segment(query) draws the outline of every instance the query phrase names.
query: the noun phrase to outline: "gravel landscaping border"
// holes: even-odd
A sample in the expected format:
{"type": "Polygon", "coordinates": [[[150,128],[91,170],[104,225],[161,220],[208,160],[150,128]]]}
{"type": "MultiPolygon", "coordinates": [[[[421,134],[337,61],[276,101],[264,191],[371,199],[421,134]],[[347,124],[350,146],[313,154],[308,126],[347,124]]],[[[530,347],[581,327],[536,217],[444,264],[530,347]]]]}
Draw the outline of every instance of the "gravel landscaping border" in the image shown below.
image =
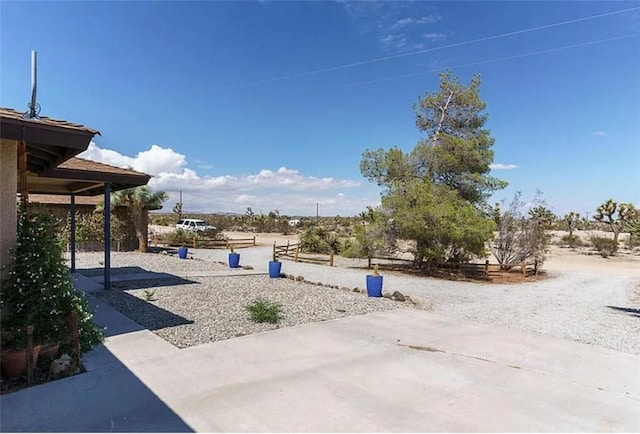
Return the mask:
{"type": "Polygon", "coordinates": [[[94,293],[96,297],[179,348],[187,347],[312,322],[331,320],[345,317],[395,309],[408,305],[384,298],[370,298],[361,293],[285,279],[272,279],[267,276],[256,275],[250,276],[199,277],[191,283],[182,279],[154,279],[113,283],[113,290],[94,293]],[[274,302],[281,306],[282,318],[277,324],[257,323],[250,321],[246,306],[259,298],[274,302]],[[145,291],[153,291],[154,301],[145,301],[145,291]]]}

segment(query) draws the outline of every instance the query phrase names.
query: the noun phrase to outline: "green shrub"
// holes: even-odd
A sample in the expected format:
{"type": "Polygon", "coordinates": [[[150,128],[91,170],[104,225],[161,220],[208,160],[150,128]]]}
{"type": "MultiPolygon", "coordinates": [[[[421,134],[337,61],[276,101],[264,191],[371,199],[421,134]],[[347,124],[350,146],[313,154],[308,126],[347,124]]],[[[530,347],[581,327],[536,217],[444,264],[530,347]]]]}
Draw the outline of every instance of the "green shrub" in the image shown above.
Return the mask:
{"type": "Polygon", "coordinates": [[[606,258],[613,255],[617,254],[618,242],[610,238],[593,236],[590,237],[590,241],[593,246],[603,258],[606,258]]]}
{"type": "Polygon", "coordinates": [[[26,338],[25,330],[28,325],[34,325],[34,343],[60,342],[62,350],[67,352],[71,334],[69,320],[72,310],[76,310],[78,335],[81,353],[88,351],[103,339],[103,331],[92,322],[87,300],[75,290],[63,256],[63,250],[55,219],[49,214],[31,212],[27,214],[21,210],[18,215],[17,242],[11,250],[12,263],[8,267],[8,275],[0,286],[0,305],[10,313],[2,322],[3,331],[11,331],[14,341],[7,344],[22,347],[26,338]]]}
{"type": "Polygon", "coordinates": [[[173,245],[191,245],[193,242],[194,234],[190,232],[185,231],[181,229],[176,230],[168,234],[166,239],[168,244],[173,245]]]}
{"type": "Polygon", "coordinates": [[[581,238],[576,235],[570,235],[568,234],[561,237],[561,245],[565,245],[572,248],[584,246],[585,243],[581,240],[581,238]]]}
{"type": "Polygon", "coordinates": [[[280,320],[281,308],[279,304],[263,299],[257,299],[245,308],[250,312],[250,318],[255,322],[262,323],[266,322],[275,324],[280,320]]]}
{"type": "Polygon", "coordinates": [[[631,234],[629,238],[626,242],[626,245],[629,250],[632,250],[637,247],[640,247],[640,236],[636,236],[635,234],[631,234]]]}

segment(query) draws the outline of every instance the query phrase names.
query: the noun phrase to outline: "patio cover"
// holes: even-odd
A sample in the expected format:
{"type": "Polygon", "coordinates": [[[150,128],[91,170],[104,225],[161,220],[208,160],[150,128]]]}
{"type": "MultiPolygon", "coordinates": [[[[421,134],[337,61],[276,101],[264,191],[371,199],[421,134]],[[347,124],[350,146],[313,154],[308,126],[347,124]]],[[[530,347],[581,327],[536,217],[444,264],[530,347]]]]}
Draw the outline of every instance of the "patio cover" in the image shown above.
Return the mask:
{"type": "MultiPolygon", "coordinates": [[[[148,184],[149,175],[128,169],[124,169],[75,157],[79,153],[85,150],[94,136],[100,133],[96,130],[77,124],[62,120],[58,120],[42,116],[32,119],[24,117],[23,113],[9,108],[0,108],[0,135],[3,147],[16,144],[23,143],[26,149],[26,183],[28,192],[44,194],[70,195],[72,222],[71,251],[71,271],[75,272],[75,195],[92,196],[104,193],[105,213],[105,290],[110,288],[110,192],[148,184]]],[[[21,173],[15,181],[20,182],[21,173]]]]}

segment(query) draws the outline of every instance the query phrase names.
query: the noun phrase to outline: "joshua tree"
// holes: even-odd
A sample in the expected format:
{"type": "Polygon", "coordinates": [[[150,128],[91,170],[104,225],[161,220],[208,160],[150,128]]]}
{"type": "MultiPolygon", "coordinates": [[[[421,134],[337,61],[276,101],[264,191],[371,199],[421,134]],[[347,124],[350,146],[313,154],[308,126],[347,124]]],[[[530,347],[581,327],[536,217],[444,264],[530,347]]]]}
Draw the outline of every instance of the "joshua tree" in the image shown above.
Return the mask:
{"type": "Polygon", "coordinates": [[[576,228],[580,218],[580,214],[572,211],[565,215],[563,219],[566,225],[569,236],[571,240],[573,236],[573,230],[576,228]]]}
{"type": "Polygon", "coordinates": [[[139,243],[138,250],[142,252],[146,252],[148,248],[148,211],[162,209],[162,203],[168,199],[168,195],[164,191],[153,192],[149,186],[141,186],[116,192],[113,196],[112,204],[114,207],[119,205],[127,207],[131,216],[139,243]]]}
{"type": "Polygon", "coordinates": [[[597,221],[607,223],[614,234],[614,243],[618,243],[618,237],[621,230],[626,226],[633,226],[633,222],[638,218],[638,212],[632,204],[628,203],[621,203],[619,207],[616,201],[610,199],[598,207],[597,213],[594,217],[597,221]]]}
{"type": "Polygon", "coordinates": [[[182,204],[183,203],[179,202],[175,204],[173,208],[173,212],[177,215],[177,220],[183,219],[182,218],[182,208],[183,210],[182,204]]]}

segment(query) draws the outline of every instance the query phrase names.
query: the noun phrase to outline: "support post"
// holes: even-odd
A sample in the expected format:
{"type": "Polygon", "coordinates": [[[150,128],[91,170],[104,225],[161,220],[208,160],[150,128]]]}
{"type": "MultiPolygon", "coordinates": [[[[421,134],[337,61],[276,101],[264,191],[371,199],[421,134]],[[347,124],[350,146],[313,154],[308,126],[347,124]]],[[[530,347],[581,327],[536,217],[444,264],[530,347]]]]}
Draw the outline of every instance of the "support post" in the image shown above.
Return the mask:
{"type": "Polygon", "coordinates": [[[70,197],[70,246],[71,268],[71,273],[76,273],[76,213],[75,194],[72,193],[70,197]]]}
{"type": "Polygon", "coordinates": [[[110,260],[111,240],[110,226],[111,222],[111,182],[105,182],[104,199],[104,211],[105,215],[104,224],[104,248],[105,246],[104,255],[104,290],[111,290],[110,260]]]}
{"type": "Polygon", "coordinates": [[[297,248],[295,253],[294,262],[298,262],[298,256],[300,249],[299,245],[298,248],[297,248]]]}
{"type": "Polygon", "coordinates": [[[334,263],[334,252],[332,251],[331,250],[329,265],[332,267],[334,263]]]}
{"type": "Polygon", "coordinates": [[[522,273],[525,278],[526,278],[526,262],[523,260],[521,264],[522,273]]]}
{"type": "Polygon", "coordinates": [[[255,248],[256,244],[256,238],[254,235],[253,240],[253,245],[255,248]]]}

